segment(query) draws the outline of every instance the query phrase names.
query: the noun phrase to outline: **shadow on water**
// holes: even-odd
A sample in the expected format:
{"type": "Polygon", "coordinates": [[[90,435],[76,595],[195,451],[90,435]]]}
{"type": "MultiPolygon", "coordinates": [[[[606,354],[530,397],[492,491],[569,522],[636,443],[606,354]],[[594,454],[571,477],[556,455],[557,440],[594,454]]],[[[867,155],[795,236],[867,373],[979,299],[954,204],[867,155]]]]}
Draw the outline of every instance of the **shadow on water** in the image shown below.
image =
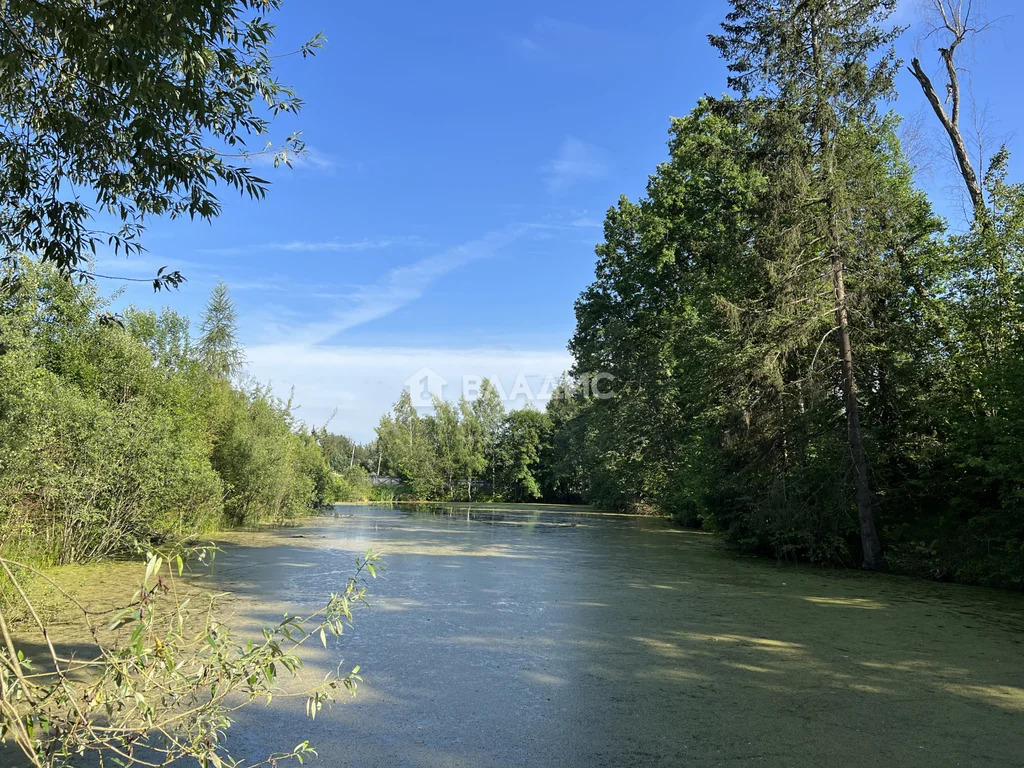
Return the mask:
{"type": "MultiPolygon", "coordinates": [[[[297,710],[286,715],[251,709],[232,740],[249,758],[310,736],[326,765],[478,766],[483,765],[718,765],[732,763],[804,765],[1013,765],[1024,752],[1024,669],[1021,662],[1024,604],[1018,595],[864,574],[784,567],[723,552],[708,536],[682,531],[651,518],[615,518],[534,508],[471,508],[444,505],[430,509],[339,507],[340,518],[307,528],[303,539],[236,542],[225,553],[218,577],[230,591],[263,601],[257,613],[276,618],[290,600],[310,603],[343,579],[352,557],[372,546],[388,553],[389,578],[373,585],[375,604],[340,645],[348,662],[361,664],[368,681],[355,701],[342,703],[313,725],[297,710]]],[[[336,662],[341,651],[333,649],[310,666],[319,674],[336,662]]]]}
{"type": "Polygon", "coordinates": [[[658,519],[613,517],[538,507],[471,508],[446,505],[429,509],[353,506],[336,508],[337,515],[297,529],[228,534],[211,581],[230,594],[228,605],[246,629],[315,607],[350,575],[355,557],[370,548],[386,552],[388,576],[372,583],[373,608],[357,615],[354,631],[310,656],[304,672],[312,681],[340,663],[361,665],[366,681],[355,700],[344,700],[311,724],[297,701],[243,710],[229,740],[237,756],[256,760],[310,738],[324,766],[620,766],[1021,765],[1024,745],[1024,599],[1019,595],[890,577],[789,567],[730,555],[706,535],[674,529],[658,519]]]}

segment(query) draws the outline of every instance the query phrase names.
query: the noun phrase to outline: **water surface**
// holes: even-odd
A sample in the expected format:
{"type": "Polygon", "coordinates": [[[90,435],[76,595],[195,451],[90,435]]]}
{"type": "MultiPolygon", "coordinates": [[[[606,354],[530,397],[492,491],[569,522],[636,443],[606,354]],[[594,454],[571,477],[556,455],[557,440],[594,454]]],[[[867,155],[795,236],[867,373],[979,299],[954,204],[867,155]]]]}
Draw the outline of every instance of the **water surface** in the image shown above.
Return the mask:
{"type": "Polygon", "coordinates": [[[388,577],[373,582],[373,608],[358,615],[356,630],[312,657],[306,672],[321,675],[340,661],[361,665],[366,681],[355,700],[345,700],[310,723],[297,702],[254,707],[242,714],[228,741],[238,755],[256,759],[309,738],[320,754],[318,765],[467,767],[508,766],[942,766],[1024,765],[1024,596],[980,589],[849,572],[786,567],[729,553],[709,536],[677,529],[658,519],[597,515],[544,507],[460,507],[430,511],[339,505],[332,517],[295,529],[231,535],[217,561],[217,581],[236,596],[229,601],[246,621],[275,621],[284,610],[310,609],[343,584],[355,556],[370,547],[387,552],[388,577]]]}

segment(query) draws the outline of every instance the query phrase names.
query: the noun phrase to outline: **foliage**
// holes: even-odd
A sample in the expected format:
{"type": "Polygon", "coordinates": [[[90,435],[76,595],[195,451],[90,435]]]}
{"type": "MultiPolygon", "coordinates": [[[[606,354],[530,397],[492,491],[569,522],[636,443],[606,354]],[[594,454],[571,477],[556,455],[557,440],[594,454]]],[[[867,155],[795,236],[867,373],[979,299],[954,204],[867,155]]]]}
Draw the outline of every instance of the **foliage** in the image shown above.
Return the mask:
{"type": "Polygon", "coordinates": [[[91,284],[74,284],[51,268],[26,261],[19,268],[19,278],[0,298],[0,375],[5,383],[0,395],[0,549],[43,563],[82,562],[133,547],[137,542],[202,533],[225,523],[251,523],[306,514],[325,502],[330,474],[316,440],[293,423],[289,404],[276,399],[267,388],[255,385],[237,388],[209,370],[201,345],[190,339],[187,320],[170,310],[157,314],[128,309],[121,324],[104,322],[107,304],[91,284]]]}
{"type": "Polygon", "coordinates": [[[542,495],[540,483],[535,475],[540,460],[541,446],[550,428],[550,420],[545,414],[529,407],[510,412],[507,416],[498,437],[496,453],[498,485],[495,489],[502,499],[519,502],[537,499],[542,495]]]}
{"type": "MultiPolygon", "coordinates": [[[[895,70],[899,68],[892,44],[902,29],[883,26],[896,7],[896,0],[856,0],[838,5],[831,0],[809,0],[794,6],[774,0],[735,0],[720,33],[709,38],[729,64],[729,85],[742,95],[741,107],[766,103],[776,119],[766,122],[759,139],[767,151],[770,176],[783,183],[770,187],[758,233],[761,246],[783,269],[768,278],[789,302],[769,304],[765,310],[770,318],[782,317],[803,334],[825,331],[823,344],[834,347],[839,364],[832,375],[842,398],[842,429],[846,434],[861,544],[859,559],[866,568],[881,569],[885,565],[876,525],[864,431],[858,366],[863,349],[856,337],[859,306],[876,298],[865,285],[851,282],[860,274],[884,271],[884,253],[894,243],[890,232],[876,233],[870,223],[889,220],[886,201],[872,184],[878,175],[864,169],[882,153],[871,145],[884,138],[885,122],[879,115],[879,103],[893,96],[895,70]],[[832,312],[820,313],[824,295],[832,312]],[[821,328],[824,318],[832,325],[821,328]]],[[[776,347],[776,360],[783,365],[791,361],[788,349],[776,347]]],[[[871,285],[884,291],[889,285],[871,285]]]]}
{"type": "Polygon", "coordinates": [[[541,443],[537,474],[544,500],[558,503],[581,503],[589,491],[585,464],[591,455],[588,451],[587,409],[585,400],[571,381],[565,379],[558,384],[546,408],[547,423],[541,443]]]}
{"type": "MultiPolygon", "coordinates": [[[[379,554],[370,552],[358,559],[344,589],[318,610],[305,616],[286,615],[276,625],[263,628],[260,638],[243,639],[215,618],[215,597],[198,591],[182,578],[186,554],[149,552],[140,587],[126,605],[95,609],[76,600],[43,574],[8,558],[0,558],[0,576],[11,602],[0,610],[0,738],[13,742],[36,768],[76,765],[93,755],[120,765],[164,765],[181,758],[191,758],[204,768],[235,764],[224,740],[237,711],[257,700],[269,703],[276,697],[306,697],[306,714],[312,719],[341,689],[356,694],[359,666],[344,674],[339,668],[309,689],[287,692],[280,683],[284,671],[295,677],[303,664],[297,652],[311,639],[328,647],[329,637],[341,635],[352,622],[354,608],[367,604],[364,571],[375,577],[381,567],[379,554]],[[22,584],[30,572],[47,581],[85,625],[83,632],[93,647],[92,655],[63,656],[55,647],[22,584]],[[41,659],[31,659],[11,633],[9,619],[12,603],[26,611],[45,651],[41,659]]],[[[256,765],[275,765],[292,757],[302,760],[316,753],[305,740],[288,753],[273,755],[256,765]]],[[[211,550],[202,548],[195,552],[200,560],[214,556],[211,550]]]]}
{"type": "Polygon", "coordinates": [[[434,451],[426,419],[420,417],[408,392],[404,391],[393,408],[392,414],[383,416],[377,430],[378,439],[385,462],[386,473],[397,476],[405,482],[414,496],[421,499],[427,499],[440,492],[441,480],[435,461],[434,451]]]}
{"type": "Polygon", "coordinates": [[[502,423],[506,415],[504,406],[496,389],[490,380],[485,378],[481,383],[478,395],[471,403],[472,419],[478,425],[478,429],[481,436],[483,458],[485,469],[490,476],[492,488],[496,485],[497,451],[497,443],[502,423]]]}
{"type": "Polygon", "coordinates": [[[711,38],[727,58],[739,98],[704,98],[688,116],[672,121],[668,160],[657,168],[639,202],[623,198],[607,215],[593,283],[576,302],[577,328],[570,345],[579,379],[599,371],[614,376],[614,397],[559,399],[548,404],[552,430],[541,451],[540,475],[553,498],[573,497],[620,509],[655,507],[686,523],[713,529],[737,546],[781,557],[855,565],[868,560],[874,521],[896,569],[967,581],[1020,586],[1024,579],[1020,446],[1024,440],[1022,412],[1024,201],[1020,185],[1008,182],[1006,152],[996,154],[984,182],[991,207],[967,233],[945,235],[924,194],[917,189],[897,138],[898,120],[877,107],[893,94],[892,30],[882,26],[894,3],[884,0],[781,2],[777,0],[735,0],[721,35],[711,38]]]}
{"type": "Polygon", "coordinates": [[[391,504],[398,500],[399,496],[397,489],[387,486],[378,485],[372,487],[369,501],[391,504]]]}
{"type": "Polygon", "coordinates": [[[376,441],[366,444],[359,444],[354,440],[343,435],[328,433],[326,425],[316,432],[316,438],[329,465],[334,471],[339,472],[354,464],[362,467],[371,475],[377,474],[378,466],[382,460],[376,441]]]}
{"type": "Polygon", "coordinates": [[[237,310],[224,282],[219,280],[212,291],[206,306],[198,346],[198,355],[209,372],[216,377],[227,379],[238,374],[245,362],[244,354],[237,340],[237,310]]]}
{"type": "Polygon", "coordinates": [[[331,502],[357,502],[373,500],[380,500],[375,498],[375,490],[368,472],[362,466],[354,465],[332,474],[329,494],[331,502]]]}
{"type": "MultiPolygon", "coordinates": [[[[246,140],[265,140],[275,115],[299,111],[301,100],[275,77],[270,47],[276,30],[266,15],[281,6],[281,0],[188,0],[172,6],[126,0],[37,2],[33,0],[7,0],[0,5],[0,201],[0,258],[12,259],[22,251],[83,275],[91,274],[80,266],[99,246],[110,245],[117,251],[137,254],[147,217],[157,215],[211,219],[221,211],[214,187],[224,185],[256,199],[266,196],[267,183],[249,168],[246,140]],[[94,227],[96,216],[114,223],[108,232],[94,227]]],[[[287,161],[289,152],[303,149],[301,139],[293,134],[275,159],[287,161]]],[[[175,272],[158,276],[156,287],[176,285],[182,278],[175,272]]],[[[313,54],[323,41],[319,35],[298,49],[303,56],[313,54]]]]}
{"type": "Polygon", "coordinates": [[[225,483],[224,514],[231,524],[254,524],[266,519],[277,521],[303,515],[325,503],[329,481],[328,470],[316,441],[309,435],[297,434],[291,415],[291,404],[276,398],[267,386],[254,385],[244,390],[232,389],[224,381],[213,381],[210,390],[210,399],[213,445],[210,461],[225,483]]]}
{"type": "Polygon", "coordinates": [[[477,397],[470,401],[464,397],[456,404],[434,398],[431,414],[420,415],[407,391],[402,392],[391,413],[383,417],[377,429],[378,442],[385,471],[397,477],[414,500],[468,500],[484,498],[514,500],[534,499],[542,495],[540,458],[543,442],[550,429],[549,417],[535,410],[523,409],[506,413],[494,386],[484,378],[477,397]]]}

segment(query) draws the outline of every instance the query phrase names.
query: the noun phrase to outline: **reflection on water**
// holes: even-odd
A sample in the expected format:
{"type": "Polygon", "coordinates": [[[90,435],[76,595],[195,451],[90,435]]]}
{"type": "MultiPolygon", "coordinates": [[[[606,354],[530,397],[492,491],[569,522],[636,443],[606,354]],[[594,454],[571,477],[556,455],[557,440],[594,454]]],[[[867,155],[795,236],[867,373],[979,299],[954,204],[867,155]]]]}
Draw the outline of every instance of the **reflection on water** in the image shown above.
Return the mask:
{"type": "Polygon", "coordinates": [[[288,531],[233,534],[218,561],[217,580],[233,593],[236,610],[253,622],[272,620],[298,603],[310,608],[345,581],[354,557],[370,547],[387,552],[388,578],[373,584],[374,608],[358,616],[356,631],[312,659],[308,674],[320,674],[339,663],[360,664],[368,682],[354,701],[342,703],[312,724],[302,718],[301,706],[247,711],[230,738],[240,755],[255,759],[309,737],[327,766],[514,766],[921,765],[1021,765],[1024,746],[1024,600],[1020,595],[856,573],[799,569],[732,555],[707,536],[673,528],[660,519],[600,515],[583,508],[502,505],[397,507],[337,506],[336,516],[288,531]]]}

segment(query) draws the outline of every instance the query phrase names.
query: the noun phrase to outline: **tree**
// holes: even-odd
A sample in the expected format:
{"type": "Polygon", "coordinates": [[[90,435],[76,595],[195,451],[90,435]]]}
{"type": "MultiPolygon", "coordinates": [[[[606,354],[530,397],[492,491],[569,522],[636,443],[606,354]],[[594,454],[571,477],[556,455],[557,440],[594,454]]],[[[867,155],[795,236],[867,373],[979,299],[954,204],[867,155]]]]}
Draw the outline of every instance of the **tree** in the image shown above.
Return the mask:
{"type": "Polygon", "coordinates": [[[390,472],[396,475],[409,486],[415,496],[422,499],[435,498],[442,485],[442,480],[436,464],[434,447],[429,435],[429,422],[418,414],[408,391],[404,389],[392,409],[392,413],[383,417],[377,428],[377,435],[384,462],[390,472]]]}
{"type": "Polygon", "coordinates": [[[486,448],[490,435],[486,432],[483,422],[471,403],[462,395],[458,403],[459,417],[459,463],[466,476],[466,484],[467,500],[472,502],[474,478],[478,477],[487,467],[486,448]]]}
{"type": "Polygon", "coordinates": [[[670,157],[649,180],[647,196],[636,204],[624,198],[607,215],[594,280],[576,303],[577,326],[570,344],[577,378],[600,372],[614,376],[614,397],[583,401],[579,415],[566,422],[574,434],[570,439],[585,466],[586,499],[618,509],[656,506],[694,522],[695,513],[684,512],[679,500],[687,494],[700,499],[715,463],[707,456],[707,447],[721,440],[726,413],[749,413],[751,402],[767,402],[773,376],[764,361],[778,358],[778,329],[754,328],[750,318],[768,320],[765,303],[774,299],[778,285],[769,286],[770,270],[762,247],[753,245],[758,201],[766,186],[763,173],[754,165],[755,138],[760,126],[748,127],[735,103],[704,100],[690,115],[671,121],[670,157]],[[745,315],[747,335],[736,326],[734,308],[750,304],[753,311],[745,315]],[[748,395],[753,387],[764,387],[762,395],[748,395]]]}
{"type": "Polygon", "coordinates": [[[938,539],[942,572],[980,583],[1020,584],[1024,579],[1024,477],[1021,472],[1019,445],[1024,441],[1024,368],[1024,186],[1008,180],[1009,155],[1004,149],[993,157],[983,184],[989,211],[966,232],[950,235],[944,253],[951,267],[942,292],[932,301],[942,324],[941,365],[936,366],[930,398],[919,409],[932,426],[931,449],[922,455],[922,495],[943,512],[938,517],[946,533],[938,539]]]}
{"type": "MultiPolygon", "coordinates": [[[[31,0],[9,0],[0,5],[0,158],[0,257],[9,260],[21,253],[34,254],[66,271],[92,275],[80,265],[101,246],[110,245],[116,252],[139,253],[147,217],[158,215],[211,219],[221,212],[214,188],[221,183],[254,198],[264,198],[268,184],[248,167],[247,140],[265,140],[276,114],[299,111],[301,100],[275,77],[270,49],[276,30],[265,14],[279,8],[283,0],[189,0],[175,4],[171,12],[165,5],[127,0],[58,0],[42,3],[31,0]],[[114,221],[113,229],[100,229],[96,219],[114,221]]],[[[292,135],[278,153],[278,162],[304,147],[298,135],[292,135]]],[[[154,284],[158,287],[177,285],[181,274],[161,272],[154,284]]],[[[323,41],[319,34],[296,52],[311,55],[323,41]]]]}
{"type": "Polygon", "coordinates": [[[223,379],[230,379],[240,371],[245,362],[244,352],[237,341],[237,310],[224,281],[219,281],[212,290],[205,309],[201,324],[201,336],[198,347],[199,354],[207,368],[212,374],[223,379]]]}
{"type": "Polygon", "coordinates": [[[535,473],[540,457],[540,448],[551,426],[545,414],[530,407],[521,409],[512,411],[506,417],[497,444],[498,467],[497,472],[498,490],[502,496],[517,502],[541,497],[541,489],[535,473]]]}
{"type": "Polygon", "coordinates": [[[479,396],[470,403],[464,396],[455,404],[434,397],[432,414],[420,416],[413,405],[409,391],[403,391],[390,414],[383,416],[377,428],[378,446],[382,463],[403,481],[419,499],[473,499],[473,481],[490,466],[494,478],[501,460],[498,445],[504,422],[504,409],[494,387],[485,379],[479,396]]]}
{"type": "Polygon", "coordinates": [[[489,379],[484,378],[477,397],[472,403],[472,411],[477,422],[482,436],[482,450],[487,465],[490,469],[492,484],[492,491],[496,480],[497,462],[497,445],[498,437],[505,414],[505,408],[497,391],[489,379]]]}
{"type": "Polygon", "coordinates": [[[464,470],[464,453],[463,438],[458,408],[451,403],[434,396],[433,401],[434,414],[424,418],[427,436],[432,445],[433,464],[442,481],[442,494],[449,497],[455,490],[456,478],[461,477],[464,470]]]}
{"type": "Polygon", "coordinates": [[[806,196],[797,202],[806,214],[799,220],[808,239],[802,245],[817,244],[809,255],[822,254],[830,264],[834,302],[835,330],[842,373],[841,380],[865,569],[881,569],[885,565],[874,519],[868,464],[861,422],[846,281],[846,268],[852,241],[851,210],[858,205],[852,195],[871,195],[871,190],[847,185],[849,170],[844,143],[851,127],[878,123],[877,102],[892,95],[896,59],[891,45],[901,30],[878,26],[895,10],[896,0],[804,0],[796,5],[780,0],[733,0],[733,8],[723,26],[723,34],[709,38],[729,62],[730,84],[746,97],[756,91],[792,110],[803,137],[802,160],[808,172],[806,196]]]}
{"type": "MultiPolygon", "coordinates": [[[[839,358],[824,351],[836,332],[833,277],[813,220],[808,221],[809,174],[804,133],[790,106],[765,98],[727,99],[704,99],[690,115],[672,121],[669,159],[658,167],[640,201],[622,200],[607,214],[595,278],[576,303],[577,327],[570,345],[577,375],[598,371],[614,374],[614,397],[581,402],[578,413],[559,419],[544,460],[545,485],[567,454],[582,464],[584,500],[611,508],[657,509],[686,523],[714,529],[734,544],[781,558],[804,558],[819,562],[859,562],[856,523],[851,527],[850,449],[845,431],[839,358]]],[[[928,442],[929,421],[918,417],[941,365],[934,299],[942,293],[944,259],[932,236],[937,224],[900,154],[893,119],[872,126],[850,125],[843,134],[844,182],[849,190],[851,231],[847,256],[860,342],[856,378],[869,383],[859,395],[873,418],[865,427],[866,443],[894,536],[899,529],[896,497],[909,510],[919,502],[902,492],[912,460],[906,448],[928,442]]]]}
{"type": "Polygon", "coordinates": [[[930,0],[927,5],[931,14],[929,35],[944,35],[947,40],[946,44],[937,48],[946,71],[945,98],[941,98],[930,78],[917,57],[913,58],[909,69],[919,84],[939,122],[947,135],[961,176],[972,204],[972,214],[974,218],[984,217],[985,205],[984,192],[961,129],[960,121],[962,100],[960,81],[960,68],[957,63],[958,48],[970,38],[982,32],[988,25],[973,18],[975,12],[973,0],[930,0]],[[949,103],[949,112],[945,109],[944,103],[949,103]]]}
{"type": "Polygon", "coordinates": [[[159,314],[126,308],[121,323],[104,323],[107,305],[94,284],[78,284],[59,274],[53,266],[25,261],[17,289],[0,297],[0,402],[0,549],[39,564],[81,562],[133,550],[144,541],[200,535],[227,522],[254,522],[309,513],[325,501],[328,469],[316,440],[296,425],[289,406],[262,387],[238,388],[207,369],[182,317],[169,309],[159,314]]]}
{"type": "Polygon", "coordinates": [[[541,449],[540,464],[540,482],[545,501],[564,503],[581,503],[588,489],[587,482],[586,421],[588,401],[568,377],[563,377],[559,382],[546,406],[545,411],[551,425],[541,449]]]}
{"type": "Polygon", "coordinates": [[[187,370],[194,361],[194,341],[190,336],[190,322],[188,317],[166,307],[159,315],[154,310],[143,310],[133,309],[124,316],[125,327],[132,336],[146,344],[153,356],[155,364],[162,369],[178,372],[187,370]]]}

